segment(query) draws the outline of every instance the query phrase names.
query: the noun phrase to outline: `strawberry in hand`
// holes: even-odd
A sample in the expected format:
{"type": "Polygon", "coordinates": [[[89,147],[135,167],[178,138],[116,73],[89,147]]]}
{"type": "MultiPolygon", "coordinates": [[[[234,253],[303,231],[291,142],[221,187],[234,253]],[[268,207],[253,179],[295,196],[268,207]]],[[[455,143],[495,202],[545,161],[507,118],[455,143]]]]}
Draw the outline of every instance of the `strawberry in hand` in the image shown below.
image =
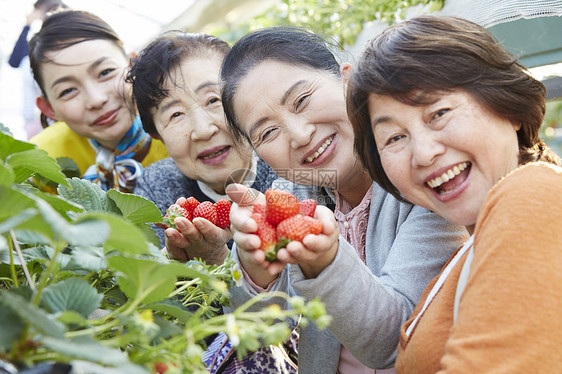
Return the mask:
{"type": "Polygon", "coordinates": [[[276,248],[277,240],[276,228],[268,222],[263,214],[257,213],[253,213],[251,217],[257,224],[257,228],[256,235],[260,238],[261,242],[259,249],[265,252],[265,256],[266,260],[271,261],[276,260],[277,250],[277,246],[276,248]]]}
{"type": "Polygon", "coordinates": [[[191,221],[192,219],[192,214],[187,210],[183,207],[177,204],[172,204],[166,211],[165,217],[164,215],[162,222],[156,223],[156,227],[157,226],[164,229],[171,228],[177,229],[177,228],[174,222],[177,217],[183,217],[191,221]]]}
{"type": "Polygon", "coordinates": [[[275,226],[285,219],[294,216],[300,212],[300,204],[298,199],[294,195],[289,192],[280,190],[270,189],[265,191],[266,205],[265,209],[267,221],[274,226],[275,226]]]}
{"type": "Polygon", "coordinates": [[[290,241],[302,241],[306,235],[311,234],[317,235],[321,233],[323,228],[322,223],[318,220],[309,216],[299,214],[286,219],[279,223],[279,224],[276,228],[277,239],[279,248],[285,247],[290,241]]]}
{"type": "Polygon", "coordinates": [[[207,201],[200,203],[193,211],[193,218],[201,217],[202,218],[206,219],[211,222],[211,223],[216,224],[217,218],[217,212],[215,207],[213,203],[209,201],[207,201]]]}
{"type": "Polygon", "coordinates": [[[217,213],[216,226],[217,226],[223,229],[226,229],[230,227],[230,218],[229,218],[231,206],[231,202],[226,199],[221,199],[214,204],[217,213]]]}

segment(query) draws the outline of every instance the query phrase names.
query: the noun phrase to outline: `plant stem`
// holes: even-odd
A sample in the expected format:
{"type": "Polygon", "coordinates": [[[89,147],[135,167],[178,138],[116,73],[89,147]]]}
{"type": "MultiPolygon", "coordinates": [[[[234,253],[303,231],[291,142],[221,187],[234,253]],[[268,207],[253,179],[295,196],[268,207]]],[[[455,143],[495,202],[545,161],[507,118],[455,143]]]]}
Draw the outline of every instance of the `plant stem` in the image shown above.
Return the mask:
{"type": "MultiPolygon", "coordinates": [[[[30,287],[33,291],[35,289],[35,285],[34,285],[28,269],[20,247],[18,243],[17,244],[17,239],[13,230],[10,230],[11,242],[12,242],[20,260],[22,268],[27,279],[30,287]]],[[[13,265],[13,261],[11,261],[12,263],[13,265]]]]}
{"type": "Polygon", "coordinates": [[[55,267],[58,265],[57,258],[64,248],[66,244],[63,242],[58,241],[54,243],[55,252],[52,257],[48,263],[48,265],[44,272],[41,275],[37,292],[33,300],[33,305],[38,305],[40,300],[41,296],[43,290],[46,286],[50,276],[54,271],[55,267]]]}

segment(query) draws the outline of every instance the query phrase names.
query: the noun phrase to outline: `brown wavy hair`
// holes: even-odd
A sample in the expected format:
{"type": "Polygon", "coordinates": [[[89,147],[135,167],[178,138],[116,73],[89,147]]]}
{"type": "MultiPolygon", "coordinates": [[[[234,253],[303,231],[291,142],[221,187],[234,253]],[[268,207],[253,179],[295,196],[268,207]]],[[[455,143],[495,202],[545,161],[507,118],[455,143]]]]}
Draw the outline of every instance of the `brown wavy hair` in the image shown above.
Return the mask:
{"type": "Polygon", "coordinates": [[[371,93],[390,96],[408,105],[425,105],[428,98],[460,88],[468,93],[494,114],[522,127],[517,132],[521,164],[539,160],[561,165],[560,159],[538,136],[545,112],[545,88],[543,84],[529,75],[527,71],[517,60],[489,31],[477,24],[457,17],[424,15],[416,17],[390,27],[369,42],[352,73],[349,81],[347,99],[347,109],[355,134],[354,147],[359,158],[374,180],[394,196],[403,200],[399,192],[389,179],[383,169],[373,135],[368,107],[368,98],[371,93]]]}

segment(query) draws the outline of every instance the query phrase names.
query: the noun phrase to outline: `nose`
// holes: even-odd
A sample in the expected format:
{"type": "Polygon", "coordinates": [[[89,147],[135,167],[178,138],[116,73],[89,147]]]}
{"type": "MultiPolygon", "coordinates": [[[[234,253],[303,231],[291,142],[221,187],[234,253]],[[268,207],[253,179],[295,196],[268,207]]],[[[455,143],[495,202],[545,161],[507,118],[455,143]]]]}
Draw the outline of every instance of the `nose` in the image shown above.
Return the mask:
{"type": "Polygon", "coordinates": [[[203,141],[211,139],[213,136],[219,132],[219,128],[218,119],[210,113],[203,108],[199,107],[195,110],[196,112],[194,117],[195,125],[191,134],[191,139],[194,141],[203,141]]]}
{"type": "Polygon", "coordinates": [[[287,127],[290,132],[290,144],[293,149],[298,149],[309,144],[316,130],[316,126],[312,124],[302,121],[294,119],[295,120],[291,120],[287,127]]]}
{"type": "Polygon", "coordinates": [[[420,167],[429,166],[433,164],[437,157],[445,152],[445,147],[438,137],[436,133],[426,128],[411,134],[410,133],[412,146],[412,167],[420,167]]]}
{"type": "Polygon", "coordinates": [[[109,100],[109,95],[105,87],[93,84],[85,88],[87,97],[86,105],[87,109],[99,109],[103,107],[105,103],[109,100]]]}

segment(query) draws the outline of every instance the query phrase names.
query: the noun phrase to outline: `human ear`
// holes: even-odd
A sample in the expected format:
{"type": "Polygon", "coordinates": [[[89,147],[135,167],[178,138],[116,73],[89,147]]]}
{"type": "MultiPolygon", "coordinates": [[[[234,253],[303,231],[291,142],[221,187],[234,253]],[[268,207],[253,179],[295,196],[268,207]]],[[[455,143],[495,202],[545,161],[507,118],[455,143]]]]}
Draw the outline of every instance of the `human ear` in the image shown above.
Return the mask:
{"type": "Polygon", "coordinates": [[[340,64],[340,71],[343,77],[344,83],[346,85],[348,84],[352,68],[352,66],[351,64],[346,62],[347,63],[344,63],[340,64]]]}
{"type": "Polygon", "coordinates": [[[48,117],[58,121],[59,120],[56,115],[52,107],[48,101],[44,96],[38,96],[36,99],[36,104],[37,106],[44,115],[48,117]]]}

